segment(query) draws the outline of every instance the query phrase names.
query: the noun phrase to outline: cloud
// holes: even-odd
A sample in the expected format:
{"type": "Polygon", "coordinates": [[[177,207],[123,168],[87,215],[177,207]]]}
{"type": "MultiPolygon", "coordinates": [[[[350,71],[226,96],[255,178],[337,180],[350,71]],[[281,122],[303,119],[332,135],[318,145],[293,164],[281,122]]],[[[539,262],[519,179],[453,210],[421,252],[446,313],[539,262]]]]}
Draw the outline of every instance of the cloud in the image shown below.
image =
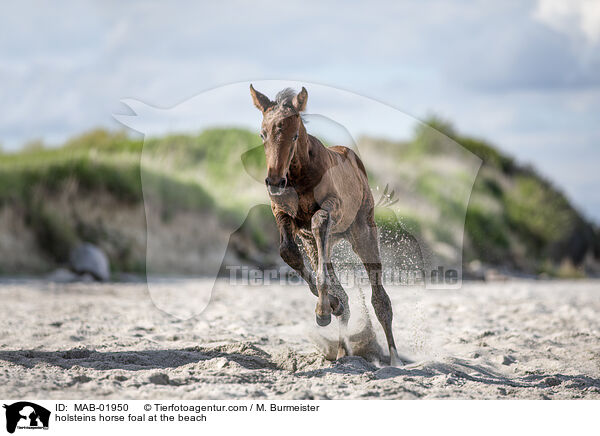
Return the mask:
{"type": "MultiPolygon", "coordinates": [[[[600,86],[600,50],[591,50],[588,45],[575,40],[546,23],[531,17],[538,15],[539,9],[529,7],[507,10],[502,8],[493,11],[489,18],[467,24],[467,29],[457,30],[459,34],[466,31],[472,36],[463,35],[460,48],[455,50],[455,56],[445,61],[443,67],[451,81],[468,88],[476,88],[483,92],[510,92],[530,90],[545,92],[562,89],[594,88],[600,86]]],[[[462,22],[459,28],[465,27],[462,22]]]]}
{"type": "Polygon", "coordinates": [[[547,25],[553,29],[565,34],[574,39],[585,39],[590,45],[597,45],[600,41],[600,3],[596,0],[538,0],[533,16],[537,20],[547,25]]]}
{"type": "MultiPolygon", "coordinates": [[[[110,116],[123,110],[119,100],[133,97],[161,107],[171,107],[204,90],[233,82],[255,79],[294,79],[331,85],[380,100],[419,118],[432,110],[456,122],[459,129],[486,137],[519,156],[548,169],[565,161],[552,155],[557,146],[551,138],[576,138],[578,151],[569,168],[575,168],[577,160],[585,161],[585,152],[598,146],[597,137],[589,134],[598,125],[594,118],[600,106],[600,66],[598,2],[573,0],[567,2],[507,0],[503,2],[430,0],[426,2],[355,2],[348,4],[329,0],[301,3],[260,0],[253,2],[160,2],[108,0],[104,2],[15,2],[0,17],[0,100],[6,108],[0,121],[0,141],[9,150],[35,137],[54,143],[97,125],[118,127],[110,116]]],[[[557,182],[572,183],[562,174],[556,173],[557,182]]],[[[374,119],[372,133],[382,130],[374,119]]]]}

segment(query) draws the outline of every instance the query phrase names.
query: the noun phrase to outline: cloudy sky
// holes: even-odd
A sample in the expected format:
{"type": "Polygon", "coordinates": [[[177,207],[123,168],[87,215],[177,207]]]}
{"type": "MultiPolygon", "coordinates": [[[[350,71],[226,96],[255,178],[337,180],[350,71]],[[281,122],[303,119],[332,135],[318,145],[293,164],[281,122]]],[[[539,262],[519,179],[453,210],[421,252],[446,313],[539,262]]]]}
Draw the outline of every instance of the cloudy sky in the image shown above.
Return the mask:
{"type": "Polygon", "coordinates": [[[484,137],[522,161],[531,163],[568,193],[579,208],[600,223],[600,17],[600,0],[475,1],[365,2],[291,2],[258,0],[251,2],[224,1],[216,3],[131,1],[17,2],[3,6],[0,16],[0,86],[0,141],[4,149],[15,149],[33,138],[56,144],[72,134],[97,126],[118,127],[111,114],[127,112],[119,100],[133,97],[159,107],[171,107],[205,90],[238,81],[269,79],[289,79],[330,85],[373,98],[420,119],[433,112],[453,121],[460,131],[484,137]]]}

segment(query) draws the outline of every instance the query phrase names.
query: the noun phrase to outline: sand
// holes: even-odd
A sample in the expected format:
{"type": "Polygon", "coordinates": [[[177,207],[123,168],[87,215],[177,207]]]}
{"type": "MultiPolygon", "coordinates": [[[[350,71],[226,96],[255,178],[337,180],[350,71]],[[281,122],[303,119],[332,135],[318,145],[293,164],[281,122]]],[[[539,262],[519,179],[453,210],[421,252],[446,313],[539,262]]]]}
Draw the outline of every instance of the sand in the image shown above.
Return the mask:
{"type": "MultiPolygon", "coordinates": [[[[185,321],[159,311],[152,303],[145,284],[87,283],[59,284],[33,280],[0,283],[0,398],[59,399],[160,399],[552,399],[600,399],[600,281],[515,281],[488,284],[480,282],[465,283],[461,289],[452,291],[430,291],[398,287],[389,289],[395,309],[394,329],[400,352],[413,363],[398,368],[354,355],[333,363],[325,358],[337,334],[336,320],[327,328],[317,328],[314,319],[315,300],[305,286],[235,286],[219,281],[213,299],[203,314],[185,321]]],[[[353,332],[369,333],[369,319],[359,319],[360,296],[353,292],[353,332]]],[[[188,287],[207,285],[201,280],[187,282],[188,287]]],[[[380,326],[373,322],[378,341],[382,340],[380,326]]]]}

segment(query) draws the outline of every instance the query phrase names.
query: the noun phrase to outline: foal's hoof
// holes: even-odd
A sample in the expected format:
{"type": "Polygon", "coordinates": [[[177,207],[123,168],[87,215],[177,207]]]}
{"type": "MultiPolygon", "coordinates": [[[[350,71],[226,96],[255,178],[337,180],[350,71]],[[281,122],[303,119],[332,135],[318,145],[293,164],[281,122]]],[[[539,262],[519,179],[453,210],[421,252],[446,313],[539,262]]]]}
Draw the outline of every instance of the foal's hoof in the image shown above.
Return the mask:
{"type": "Polygon", "coordinates": [[[331,314],[329,314],[321,316],[318,314],[316,314],[316,321],[318,325],[323,327],[329,325],[331,322],[331,314]]]}

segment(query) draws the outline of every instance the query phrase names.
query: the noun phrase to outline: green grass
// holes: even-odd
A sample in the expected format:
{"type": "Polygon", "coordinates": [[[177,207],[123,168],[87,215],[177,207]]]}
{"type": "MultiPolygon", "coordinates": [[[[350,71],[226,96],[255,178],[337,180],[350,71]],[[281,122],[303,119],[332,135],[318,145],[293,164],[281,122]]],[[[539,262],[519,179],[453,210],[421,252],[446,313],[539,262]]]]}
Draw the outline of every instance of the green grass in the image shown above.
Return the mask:
{"type": "Polygon", "coordinates": [[[407,232],[414,236],[421,235],[422,229],[423,221],[407,212],[404,212],[398,215],[389,208],[379,207],[375,209],[375,220],[377,225],[382,232],[386,232],[386,234],[403,234],[407,232]]]}
{"type": "Polygon", "coordinates": [[[68,260],[69,252],[78,239],[77,235],[73,228],[65,224],[58,214],[40,202],[35,203],[28,206],[26,218],[27,224],[33,229],[35,236],[40,247],[53,259],[58,262],[65,262],[68,260]]]}
{"type": "Polygon", "coordinates": [[[509,190],[503,197],[507,222],[512,230],[521,238],[528,242],[531,255],[536,257],[543,256],[553,244],[557,243],[572,231],[579,218],[564,196],[542,180],[530,175],[518,175],[515,179],[513,189],[509,190]]]}
{"type": "MultiPolygon", "coordinates": [[[[475,183],[465,222],[465,232],[467,243],[464,255],[467,260],[476,258],[491,263],[515,264],[518,256],[524,247],[527,262],[546,272],[552,269],[560,276],[560,271],[568,271],[562,275],[576,275],[578,270],[574,273],[564,266],[564,260],[574,255],[566,243],[576,232],[591,252],[600,240],[600,236],[597,230],[586,222],[562,193],[530,167],[518,164],[513,158],[502,153],[487,141],[458,133],[449,122],[434,116],[425,121],[426,126],[418,126],[413,143],[425,156],[444,153],[444,136],[449,137],[483,160],[483,164],[475,183]],[[499,211],[481,205],[483,199],[483,204],[495,204],[499,206],[499,211]]],[[[441,196],[444,187],[436,175],[424,174],[418,179],[417,188],[421,195],[440,207],[443,217],[451,217],[456,211],[451,202],[441,196]]],[[[457,182],[449,179],[445,184],[457,182]]]]}
{"type": "Polygon", "coordinates": [[[510,260],[508,256],[510,246],[508,236],[510,232],[504,218],[472,204],[467,211],[465,222],[465,233],[470,240],[472,251],[468,260],[477,259],[483,259],[488,262],[493,263],[497,263],[510,260]]]}
{"type": "MultiPolygon", "coordinates": [[[[144,194],[152,196],[160,202],[164,218],[168,218],[168,212],[180,210],[217,209],[215,202],[202,186],[173,174],[143,169],[144,183],[142,190],[140,158],[143,142],[127,138],[122,132],[113,133],[97,130],[73,139],[60,148],[26,149],[19,153],[0,154],[0,207],[16,207],[23,210],[26,217],[26,223],[31,229],[41,250],[52,260],[61,263],[67,260],[69,250],[80,240],[99,240],[101,235],[95,234],[92,226],[73,223],[64,216],[64,211],[53,210],[51,203],[44,200],[62,193],[69,184],[75,183],[80,195],[94,196],[100,193],[109,193],[116,201],[126,205],[141,203],[144,194]]],[[[128,247],[120,247],[116,263],[126,269],[140,269],[139,261],[132,260],[128,247]]]]}
{"type": "MultiPolygon", "coordinates": [[[[106,193],[124,205],[139,204],[146,195],[161,204],[163,219],[168,220],[179,210],[210,211],[223,220],[239,221],[244,218],[249,205],[256,204],[255,197],[249,196],[242,176],[245,171],[260,183],[263,179],[266,165],[262,143],[257,134],[246,129],[208,129],[196,135],[171,135],[143,140],[131,138],[123,131],[93,130],[67,141],[61,148],[46,148],[39,140],[17,153],[0,153],[0,207],[16,207],[22,210],[40,248],[55,262],[64,262],[72,245],[81,240],[101,243],[109,237],[98,224],[82,222],[71,223],[46,199],[58,196],[71,184],[76,183],[78,193],[92,197],[99,193],[106,193]],[[231,186],[237,187],[232,195],[231,186]]],[[[531,259],[538,272],[576,276],[581,270],[561,261],[561,257],[569,255],[565,242],[574,234],[579,235],[600,254],[600,239],[597,229],[589,225],[561,192],[531,169],[520,165],[485,141],[460,134],[446,121],[433,117],[426,121],[430,127],[417,127],[413,140],[400,143],[373,139],[368,141],[372,151],[406,162],[427,163],[431,156],[442,157],[451,151],[446,138],[449,137],[482,159],[483,166],[475,183],[465,222],[465,260],[478,259],[490,263],[516,263],[519,253],[531,259]]],[[[398,170],[397,179],[411,183],[421,201],[444,218],[434,223],[419,211],[408,209],[400,202],[398,206],[403,208],[398,217],[385,208],[376,209],[376,222],[387,235],[409,232],[414,235],[432,234],[435,240],[449,244],[457,243],[452,231],[465,214],[461,196],[467,180],[461,171],[441,174],[432,167],[421,165],[415,175],[398,170]]],[[[258,250],[267,251],[274,245],[264,226],[273,220],[268,208],[263,208],[247,221],[246,231],[258,250]]],[[[118,239],[109,241],[113,248],[111,262],[117,269],[141,271],[144,265],[129,244],[118,239]]],[[[372,184],[376,184],[377,168],[367,168],[372,184]]]]}

